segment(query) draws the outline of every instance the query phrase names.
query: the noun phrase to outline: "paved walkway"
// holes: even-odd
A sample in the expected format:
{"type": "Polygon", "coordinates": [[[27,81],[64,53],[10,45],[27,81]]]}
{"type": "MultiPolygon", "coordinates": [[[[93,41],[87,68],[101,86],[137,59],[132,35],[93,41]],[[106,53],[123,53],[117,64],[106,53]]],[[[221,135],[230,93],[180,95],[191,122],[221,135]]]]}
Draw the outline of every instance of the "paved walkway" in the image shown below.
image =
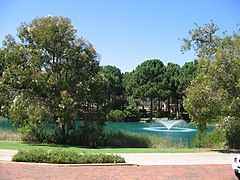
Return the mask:
{"type": "Polygon", "coordinates": [[[235,177],[230,165],[185,165],[181,166],[177,165],[165,166],[81,166],[77,167],[53,166],[38,164],[27,164],[3,162],[0,162],[0,180],[19,179],[17,180],[26,179],[59,179],[57,180],[65,179],[98,180],[126,180],[130,179],[139,180],[170,180],[174,179],[181,180],[209,180],[237,180],[235,177]]]}
{"type": "MultiPolygon", "coordinates": [[[[124,157],[127,163],[141,165],[190,165],[209,164],[231,164],[233,159],[233,154],[222,153],[214,152],[207,152],[205,153],[119,153],[120,156],[124,157]]],[[[0,160],[3,161],[11,161],[11,157],[18,151],[15,150],[0,150],[0,160]]]]}
{"type": "Polygon", "coordinates": [[[0,150],[0,180],[17,179],[88,179],[92,180],[103,179],[112,179],[116,180],[121,179],[144,179],[149,180],[154,179],[187,179],[200,180],[204,179],[219,180],[237,180],[230,165],[232,161],[233,154],[226,154],[214,152],[202,153],[149,153],[127,154],[118,154],[124,157],[127,163],[137,164],[139,165],[127,166],[128,165],[120,166],[84,166],[86,165],[76,166],[52,165],[29,163],[17,163],[9,162],[11,158],[17,151],[9,150],[0,150]]]}
{"type": "Polygon", "coordinates": [[[13,155],[17,153],[17,150],[6,150],[0,149],[0,161],[11,161],[13,155]]]}
{"type": "Polygon", "coordinates": [[[214,152],[209,152],[205,153],[150,153],[124,154],[120,154],[121,156],[125,158],[126,162],[134,164],[143,165],[190,165],[211,164],[231,164],[233,160],[233,154],[226,154],[214,152]]]}

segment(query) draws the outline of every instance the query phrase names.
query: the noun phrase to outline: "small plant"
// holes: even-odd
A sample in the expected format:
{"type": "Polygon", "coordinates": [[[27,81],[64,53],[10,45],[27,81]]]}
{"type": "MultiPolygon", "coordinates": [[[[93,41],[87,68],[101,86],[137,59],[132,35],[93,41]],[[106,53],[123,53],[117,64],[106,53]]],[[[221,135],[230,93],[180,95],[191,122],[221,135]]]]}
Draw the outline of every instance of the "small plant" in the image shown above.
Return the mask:
{"type": "Polygon", "coordinates": [[[117,155],[101,154],[93,154],[79,153],[70,151],[58,150],[50,150],[36,149],[32,149],[30,150],[21,150],[13,157],[12,161],[17,162],[28,162],[43,163],[47,163],[68,164],[81,164],[102,163],[125,163],[125,159],[117,155]]]}

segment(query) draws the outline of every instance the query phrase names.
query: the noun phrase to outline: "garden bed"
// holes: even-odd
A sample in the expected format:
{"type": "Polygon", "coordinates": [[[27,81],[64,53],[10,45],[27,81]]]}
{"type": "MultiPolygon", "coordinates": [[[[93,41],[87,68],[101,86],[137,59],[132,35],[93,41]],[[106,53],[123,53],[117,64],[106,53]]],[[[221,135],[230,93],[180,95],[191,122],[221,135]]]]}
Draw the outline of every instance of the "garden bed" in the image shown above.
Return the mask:
{"type": "Polygon", "coordinates": [[[29,150],[19,150],[17,154],[15,154],[12,160],[12,161],[17,162],[26,162],[43,163],[64,164],[86,164],[107,163],[125,163],[125,159],[117,155],[109,154],[103,154],[95,153],[97,154],[83,153],[79,153],[71,151],[63,150],[52,149],[48,150],[40,149],[33,149],[29,150]]]}

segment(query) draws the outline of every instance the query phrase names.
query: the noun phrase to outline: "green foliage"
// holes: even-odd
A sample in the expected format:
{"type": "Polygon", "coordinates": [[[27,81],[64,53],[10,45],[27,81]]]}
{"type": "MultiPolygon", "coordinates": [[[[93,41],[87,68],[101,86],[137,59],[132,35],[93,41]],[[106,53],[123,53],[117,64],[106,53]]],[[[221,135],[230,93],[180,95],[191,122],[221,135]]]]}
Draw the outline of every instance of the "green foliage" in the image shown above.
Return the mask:
{"type": "Polygon", "coordinates": [[[35,143],[39,143],[43,142],[48,138],[46,138],[47,136],[45,131],[44,131],[42,126],[33,124],[28,124],[30,125],[26,125],[22,127],[20,133],[21,131],[21,138],[23,141],[35,143]]]}
{"type": "Polygon", "coordinates": [[[223,129],[221,128],[215,128],[214,130],[210,132],[205,135],[202,135],[202,139],[201,140],[199,139],[195,141],[195,147],[199,147],[200,143],[201,145],[201,147],[215,149],[222,149],[226,148],[227,141],[226,139],[226,135],[223,129]]]}
{"type": "Polygon", "coordinates": [[[181,68],[180,73],[180,80],[179,78],[180,85],[179,90],[183,97],[185,97],[186,93],[186,91],[185,91],[189,85],[190,85],[192,80],[196,77],[197,73],[198,73],[199,63],[197,60],[193,60],[195,61],[188,62],[184,64],[181,68]]]}
{"type": "Polygon", "coordinates": [[[123,74],[122,74],[120,69],[114,66],[113,66],[107,65],[109,66],[104,66],[101,68],[101,72],[106,80],[106,95],[105,106],[106,112],[108,112],[112,110],[120,109],[122,110],[124,109],[125,99],[124,94],[125,90],[123,84],[123,74]]]}
{"type": "Polygon", "coordinates": [[[72,130],[73,130],[76,119],[85,113],[89,113],[91,104],[97,106],[99,112],[106,98],[105,93],[105,83],[104,76],[99,72],[100,68],[96,52],[92,45],[77,36],[76,30],[69,19],[61,17],[50,16],[42,18],[37,18],[28,24],[24,23],[18,28],[18,36],[21,42],[17,42],[12,36],[8,36],[3,43],[3,47],[0,52],[0,56],[4,62],[4,70],[0,82],[0,100],[1,110],[12,119],[15,125],[25,126],[30,125],[25,129],[32,129],[31,131],[23,130],[30,133],[35,132],[35,128],[40,127],[47,122],[52,124],[58,129],[57,131],[61,137],[61,142],[66,143],[72,130]]]}
{"type": "Polygon", "coordinates": [[[204,134],[202,131],[201,133],[197,133],[197,134],[194,140],[193,141],[193,146],[197,148],[203,148],[204,146],[204,134]]]}
{"type": "Polygon", "coordinates": [[[133,121],[139,121],[140,119],[140,112],[138,110],[129,108],[127,108],[123,111],[119,110],[114,110],[110,111],[107,115],[107,119],[111,121],[128,121],[126,122],[133,121]]]}
{"type": "Polygon", "coordinates": [[[226,133],[227,143],[230,149],[231,148],[240,149],[240,123],[236,123],[229,128],[231,129],[228,129],[226,133]]]}
{"type": "Polygon", "coordinates": [[[212,21],[206,24],[202,27],[195,24],[196,28],[189,31],[190,38],[184,38],[183,40],[183,44],[181,48],[182,53],[183,52],[193,49],[199,57],[209,58],[213,58],[213,54],[214,54],[217,48],[216,47],[218,44],[218,38],[216,34],[216,33],[219,29],[216,24],[212,21]]]}
{"type": "Polygon", "coordinates": [[[107,115],[107,119],[111,121],[124,121],[126,117],[124,112],[120,110],[111,110],[107,115]]]}
{"type": "Polygon", "coordinates": [[[136,70],[131,73],[126,75],[125,85],[128,92],[132,95],[134,99],[148,100],[152,103],[150,109],[151,113],[150,118],[152,118],[153,106],[153,100],[157,98],[161,99],[163,96],[164,83],[163,79],[164,71],[164,67],[163,63],[159,60],[155,59],[151,60],[144,61],[141,65],[139,65],[136,69],[136,70]]]}
{"type": "Polygon", "coordinates": [[[59,150],[50,150],[36,149],[33,149],[29,150],[21,150],[15,155],[14,156],[12,160],[15,162],[28,162],[43,163],[47,163],[68,164],[82,164],[101,163],[123,163],[125,162],[124,158],[121,157],[116,155],[96,154],[92,154],[78,153],[69,151],[59,150]]]}
{"type": "Polygon", "coordinates": [[[147,60],[137,67],[133,72],[124,74],[124,86],[126,90],[127,95],[128,107],[132,109],[138,109],[138,106],[142,105],[144,101],[146,102],[150,102],[150,119],[153,113],[153,108],[160,112],[162,109],[161,102],[166,103],[168,112],[167,117],[170,113],[170,104],[176,104],[177,108],[172,110],[179,115],[180,111],[182,115],[183,113],[182,99],[185,95],[185,91],[190,82],[195,76],[198,64],[196,61],[185,64],[182,68],[176,64],[170,63],[166,66],[159,60],[147,60]]]}
{"type": "Polygon", "coordinates": [[[86,118],[82,127],[81,128],[81,136],[83,140],[84,145],[91,146],[92,143],[96,143],[96,146],[101,146],[104,138],[104,128],[103,128],[105,120],[105,116],[101,114],[89,114],[86,118]]]}
{"type": "Polygon", "coordinates": [[[124,110],[125,117],[125,121],[140,121],[140,115],[141,115],[139,111],[137,109],[133,109],[129,107],[124,110]]]}
{"type": "MultiPolygon", "coordinates": [[[[189,45],[187,49],[195,48],[200,61],[199,64],[198,74],[191,83],[187,90],[187,97],[184,101],[184,107],[189,113],[191,118],[196,124],[198,128],[202,131],[206,128],[206,124],[213,121],[217,122],[222,121],[227,117],[231,117],[237,120],[240,116],[239,110],[240,102],[240,90],[239,85],[240,75],[239,71],[240,67],[240,58],[239,54],[240,40],[239,32],[235,32],[229,35],[225,33],[223,37],[216,35],[218,29],[216,25],[211,22],[203,27],[198,27],[190,32],[191,38],[185,41],[184,45],[189,45]]],[[[227,128],[225,125],[223,128],[227,128]]]]}

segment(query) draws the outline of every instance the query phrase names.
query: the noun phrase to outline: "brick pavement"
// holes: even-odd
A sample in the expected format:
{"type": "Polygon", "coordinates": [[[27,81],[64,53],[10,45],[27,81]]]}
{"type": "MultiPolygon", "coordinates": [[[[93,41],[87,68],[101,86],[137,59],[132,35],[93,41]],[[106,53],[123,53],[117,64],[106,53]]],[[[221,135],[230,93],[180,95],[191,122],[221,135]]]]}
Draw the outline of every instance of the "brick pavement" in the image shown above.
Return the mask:
{"type": "Polygon", "coordinates": [[[109,179],[115,180],[122,179],[137,179],[135,180],[142,179],[150,180],[153,179],[161,179],[165,180],[174,179],[191,179],[198,180],[202,179],[221,180],[236,180],[230,164],[220,165],[173,165],[151,166],[87,166],[71,167],[51,165],[33,164],[26,164],[6,162],[0,162],[0,180],[15,179],[78,179],[82,180],[87,179],[93,180],[102,179],[100,180],[109,179]]]}

